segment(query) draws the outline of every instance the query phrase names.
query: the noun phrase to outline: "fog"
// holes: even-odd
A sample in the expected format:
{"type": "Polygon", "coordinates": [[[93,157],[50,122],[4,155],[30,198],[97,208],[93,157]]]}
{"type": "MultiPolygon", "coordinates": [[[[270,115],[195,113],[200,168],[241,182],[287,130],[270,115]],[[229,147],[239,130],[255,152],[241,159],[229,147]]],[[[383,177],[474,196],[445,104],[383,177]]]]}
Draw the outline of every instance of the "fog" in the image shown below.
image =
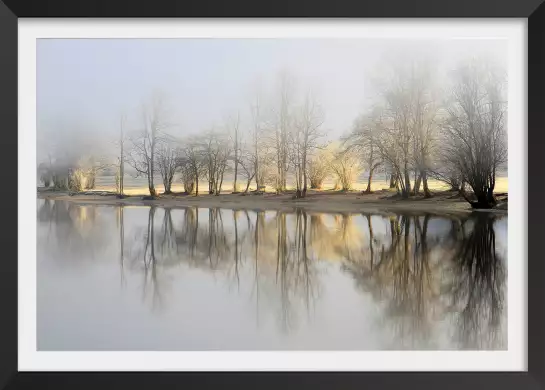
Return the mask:
{"type": "Polygon", "coordinates": [[[84,138],[98,150],[115,152],[113,143],[118,136],[120,112],[125,112],[128,118],[128,127],[137,129],[140,125],[139,105],[155,90],[161,90],[167,97],[170,121],[169,132],[180,135],[194,134],[223,124],[226,117],[240,113],[242,131],[251,126],[249,104],[256,90],[267,90],[273,88],[281,71],[289,71],[295,82],[295,90],[302,91],[311,88],[323,109],[324,115],[323,129],[327,134],[326,138],[335,139],[350,130],[356,118],[376,94],[371,83],[384,60],[402,61],[407,53],[417,53],[430,58],[442,75],[462,60],[474,56],[493,57],[495,62],[505,65],[507,57],[507,41],[493,39],[389,40],[367,39],[40,39],[37,43],[37,163],[45,161],[53,143],[71,145],[78,139],[84,138]]]}

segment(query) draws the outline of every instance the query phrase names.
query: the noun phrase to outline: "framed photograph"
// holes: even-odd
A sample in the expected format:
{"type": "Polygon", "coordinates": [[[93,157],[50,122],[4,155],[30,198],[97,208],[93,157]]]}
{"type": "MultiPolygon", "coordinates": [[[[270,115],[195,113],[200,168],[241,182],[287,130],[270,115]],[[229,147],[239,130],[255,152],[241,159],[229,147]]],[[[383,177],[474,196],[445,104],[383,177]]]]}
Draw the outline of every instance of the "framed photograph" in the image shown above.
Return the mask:
{"type": "Polygon", "coordinates": [[[543,307],[545,269],[541,257],[543,175],[545,10],[540,1],[459,1],[454,4],[390,1],[372,4],[309,2],[259,4],[247,1],[227,5],[218,1],[182,3],[3,1],[0,5],[0,92],[5,196],[4,216],[18,225],[7,224],[2,236],[7,252],[0,276],[2,317],[0,388],[118,388],[124,385],[149,388],[240,386],[345,388],[417,386],[427,388],[545,388],[545,351],[543,307]]]}

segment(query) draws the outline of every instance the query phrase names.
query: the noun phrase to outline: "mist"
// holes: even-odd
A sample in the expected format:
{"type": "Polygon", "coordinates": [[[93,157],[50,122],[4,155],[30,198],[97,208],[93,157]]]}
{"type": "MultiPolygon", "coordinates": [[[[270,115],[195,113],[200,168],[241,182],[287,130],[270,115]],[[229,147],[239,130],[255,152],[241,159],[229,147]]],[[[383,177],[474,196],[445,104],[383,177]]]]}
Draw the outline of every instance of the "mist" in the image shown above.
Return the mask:
{"type": "Polygon", "coordinates": [[[461,60],[475,55],[492,57],[504,65],[507,58],[507,43],[503,40],[452,39],[429,40],[327,39],[40,39],[37,43],[37,114],[38,164],[47,158],[47,139],[54,137],[57,142],[91,134],[93,139],[109,146],[117,137],[120,112],[126,112],[133,128],[139,126],[138,106],[155,90],[161,90],[168,98],[172,124],[168,131],[178,135],[195,134],[222,124],[227,116],[240,112],[242,128],[249,126],[249,103],[256,89],[272,89],[280,71],[290,71],[299,90],[313,89],[325,112],[324,125],[328,138],[334,139],[349,131],[355,119],[368,104],[376,92],[370,84],[370,80],[380,67],[380,62],[389,57],[401,57],[408,52],[419,52],[434,59],[438,67],[445,71],[453,67],[461,60]]]}

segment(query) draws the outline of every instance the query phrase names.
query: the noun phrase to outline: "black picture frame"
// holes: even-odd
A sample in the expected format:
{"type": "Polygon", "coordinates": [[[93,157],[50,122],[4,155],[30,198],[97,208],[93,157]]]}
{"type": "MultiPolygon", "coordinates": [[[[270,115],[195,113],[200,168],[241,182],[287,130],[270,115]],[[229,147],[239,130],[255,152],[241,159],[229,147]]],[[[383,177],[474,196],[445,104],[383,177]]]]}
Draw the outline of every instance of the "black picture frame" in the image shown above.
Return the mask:
{"type": "MultiPolygon", "coordinates": [[[[3,167],[2,179],[10,183],[18,183],[17,170],[13,169],[17,156],[17,41],[18,37],[17,22],[19,17],[479,17],[507,17],[528,18],[528,170],[528,201],[535,206],[528,215],[527,235],[528,239],[528,372],[409,373],[333,372],[238,373],[234,372],[212,373],[203,372],[185,373],[99,373],[95,372],[75,373],[18,372],[17,359],[17,228],[17,198],[12,190],[1,192],[0,214],[3,221],[0,242],[4,254],[0,271],[0,389],[32,389],[36,388],[69,389],[117,389],[127,386],[146,389],[169,388],[215,388],[231,385],[253,388],[336,388],[341,389],[363,388],[477,389],[483,387],[497,389],[545,389],[545,325],[543,308],[545,295],[545,268],[540,246],[543,236],[542,224],[545,219],[545,208],[540,205],[545,190],[542,178],[545,165],[545,77],[545,5],[541,4],[542,0],[458,0],[454,2],[387,0],[373,2],[312,0],[261,2],[251,0],[223,1],[219,0],[181,1],[87,1],[3,0],[0,4],[0,125],[2,131],[0,160],[3,167]]],[[[519,259],[524,262],[524,253],[519,259]]]]}

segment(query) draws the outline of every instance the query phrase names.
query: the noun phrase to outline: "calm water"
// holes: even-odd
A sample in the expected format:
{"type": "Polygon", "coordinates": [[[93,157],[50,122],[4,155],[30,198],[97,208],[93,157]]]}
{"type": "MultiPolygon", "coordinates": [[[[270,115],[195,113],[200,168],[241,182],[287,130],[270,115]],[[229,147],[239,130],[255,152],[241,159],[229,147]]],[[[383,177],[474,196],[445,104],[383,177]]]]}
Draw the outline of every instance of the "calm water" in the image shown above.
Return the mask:
{"type": "Polygon", "coordinates": [[[38,350],[332,350],[453,349],[507,349],[507,215],[500,218],[484,213],[453,219],[429,215],[365,214],[330,214],[265,211],[235,211],[227,209],[89,206],[38,199],[37,318],[38,350]]]}

